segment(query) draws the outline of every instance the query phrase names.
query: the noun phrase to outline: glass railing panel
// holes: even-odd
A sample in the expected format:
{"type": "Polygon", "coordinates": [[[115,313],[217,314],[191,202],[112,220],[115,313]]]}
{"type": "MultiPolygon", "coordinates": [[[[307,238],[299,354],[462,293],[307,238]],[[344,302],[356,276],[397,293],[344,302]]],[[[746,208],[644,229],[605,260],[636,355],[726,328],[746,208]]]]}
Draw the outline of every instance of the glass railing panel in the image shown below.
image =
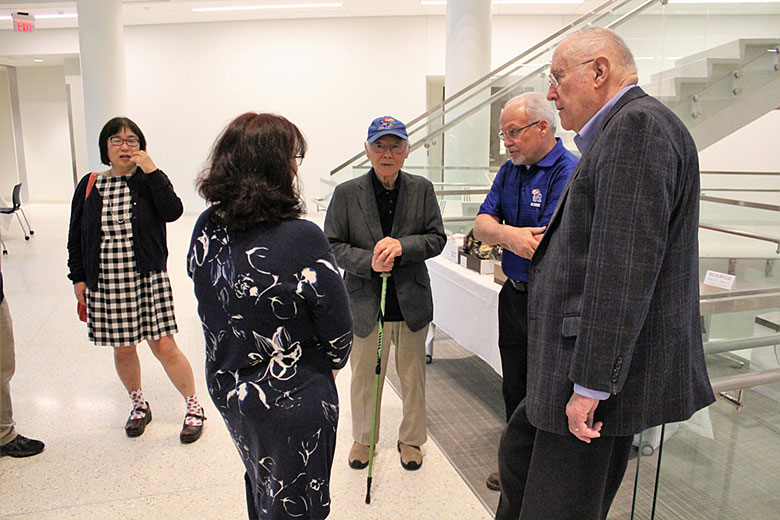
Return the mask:
{"type": "Polygon", "coordinates": [[[780,338],[780,276],[768,269],[765,259],[714,259],[702,259],[700,270],[712,269],[737,275],[737,287],[730,291],[702,286],[702,312],[704,319],[704,347],[709,375],[717,392],[726,391],[726,396],[682,423],[665,425],[662,443],[660,427],[643,432],[638,451],[638,484],[636,490],[634,518],[708,518],[715,519],[774,518],[780,484],[776,477],[776,461],[780,459],[780,431],[776,426],[780,417],[780,365],[777,360],[780,338]]]}
{"type": "Polygon", "coordinates": [[[701,196],[706,199],[725,199],[724,204],[739,201],[767,206],[767,209],[780,207],[780,173],[776,172],[709,172],[703,171],[701,177],[701,196]]]}
{"type": "MultiPolygon", "coordinates": [[[[727,198],[729,192],[718,192],[718,197],[711,197],[703,194],[700,204],[700,257],[763,258],[769,260],[780,259],[780,206],[764,202],[748,201],[745,192],[733,192],[734,198],[727,198]]],[[[764,192],[755,192],[752,198],[761,199],[768,194],[764,192]]]]}
{"type": "MultiPolygon", "coordinates": [[[[701,518],[723,520],[775,518],[777,513],[778,480],[776,474],[777,460],[780,460],[780,431],[776,428],[780,407],[777,398],[763,395],[757,387],[743,394],[745,406],[740,410],[725,400],[719,400],[689,421],[679,424],[666,425],[663,444],[640,455],[635,519],[701,518]]],[[[740,371],[728,357],[709,363],[710,374],[740,371]]],[[[651,446],[660,438],[660,430],[654,429],[643,434],[643,441],[651,446]]]]}
{"type": "MultiPolygon", "coordinates": [[[[553,49],[570,32],[588,26],[607,26],[631,17],[634,12],[655,4],[655,0],[612,0],[603,3],[587,14],[573,21],[551,36],[520,54],[516,58],[460,91],[450,96],[441,104],[406,123],[413,151],[420,147],[446,147],[449,136],[444,134],[457,126],[478,125],[477,121],[492,117],[484,114],[481,108],[487,106],[495,107],[498,98],[508,99],[509,94],[533,90],[546,92],[547,86],[539,74],[547,69],[553,49]]],[[[363,166],[364,156],[358,153],[333,169],[332,175],[355,166],[363,166]]],[[[431,163],[431,156],[442,156],[433,149],[424,162],[410,161],[411,166],[444,166],[446,160],[437,165],[431,163]]],[[[459,173],[452,173],[458,179],[459,173]]]]}
{"type": "Polygon", "coordinates": [[[745,201],[742,194],[735,194],[740,198],[726,198],[722,194],[709,200],[708,196],[703,196],[700,205],[700,221],[715,224],[721,224],[735,228],[742,229],[762,230],[771,235],[780,235],[780,207],[776,204],[771,204],[745,201]]]}

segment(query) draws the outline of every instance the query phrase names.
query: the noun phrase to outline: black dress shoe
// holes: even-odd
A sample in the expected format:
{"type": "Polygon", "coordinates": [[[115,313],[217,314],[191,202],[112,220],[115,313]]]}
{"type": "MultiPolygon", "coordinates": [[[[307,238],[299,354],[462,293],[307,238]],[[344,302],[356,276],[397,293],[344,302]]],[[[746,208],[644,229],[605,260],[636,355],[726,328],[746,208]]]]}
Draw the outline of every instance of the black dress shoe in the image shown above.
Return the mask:
{"type": "Polygon", "coordinates": [[[500,491],[499,472],[497,471],[492,473],[487,477],[486,482],[486,486],[488,489],[500,491]]]}
{"type": "Polygon", "coordinates": [[[40,441],[27,438],[21,435],[17,435],[12,441],[0,447],[0,456],[9,456],[18,458],[34,456],[40,453],[44,450],[45,444],[40,441]]]}
{"type": "Polygon", "coordinates": [[[201,414],[186,413],[185,419],[180,435],[180,442],[184,444],[192,443],[198,440],[201,436],[203,428],[203,423],[206,419],[205,414],[203,414],[203,410],[201,407],[201,414]],[[201,420],[201,425],[197,426],[193,425],[186,425],[186,419],[189,417],[196,418],[201,420]]]}
{"type": "Polygon", "coordinates": [[[125,427],[125,432],[128,437],[138,437],[144,433],[146,425],[152,421],[152,414],[150,406],[148,402],[146,402],[146,408],[134,408],[131,413],[130,417],[137,412],[145,414],[140,418],[136,419],[128,418],[125,427]]]}

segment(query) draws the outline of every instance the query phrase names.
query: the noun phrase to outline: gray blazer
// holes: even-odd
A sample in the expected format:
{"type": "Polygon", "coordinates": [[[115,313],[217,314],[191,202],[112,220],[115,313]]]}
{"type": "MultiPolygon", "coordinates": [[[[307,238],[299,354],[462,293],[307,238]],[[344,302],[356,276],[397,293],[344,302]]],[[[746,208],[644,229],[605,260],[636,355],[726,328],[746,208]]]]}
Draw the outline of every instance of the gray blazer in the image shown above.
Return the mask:
{"type": "MultiPolygon", "coordinates": [[[[334,191],[325,219],[324,231],[330,242],[339,266],[345,270],[345,281],[349,296],[354,322],[354,333],[359,337],[367,337],[378,321],[381,280],[371,267],[374,246],[383,236],[376,199],[371,178],[375,174],[372,168],[366,175],[342,183],[334,191]]],[[[440,210],[431,182],[419,176],[399,171],[399,192],[391,235],[402,243],[401,262],[395,264],[392,274],[401,311],[408,327],[413,331],[420,330],[433,320],[433,306],[430,282],[425,260],[440,254],[446,241],[440,210]]]]}
{"type": "Polygon", "coordinates": [[[596,408],[595,420],[603,422],[602,434],[613,436],[631,435],[658,424],[684,420],[714,401],[704,360],[700,323],[698,265],[699,166],[695,144],[682,122],[659,102],[636,87],[624,94],[608,114],[599,133],[572,174],[532,261],[530,271],[527,411],[530,422],[539,429],[560,434],[568,433],[565,406],[573,391],[573,383],[613,394],[596,408]]]}

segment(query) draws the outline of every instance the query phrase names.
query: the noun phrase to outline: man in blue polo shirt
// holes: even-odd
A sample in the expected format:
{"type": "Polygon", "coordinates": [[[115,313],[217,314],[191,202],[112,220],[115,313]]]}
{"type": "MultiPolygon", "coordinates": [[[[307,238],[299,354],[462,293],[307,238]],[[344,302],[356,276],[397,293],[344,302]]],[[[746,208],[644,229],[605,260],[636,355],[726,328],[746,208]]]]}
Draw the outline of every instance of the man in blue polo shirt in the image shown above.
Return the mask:
{"type": "MultiPolygon", "coordinates": [[[[555,136],[555,112],[542,93],[528,92],[510,99],[501,111],[499,136],[503,141],[511,159],[502,165],[485,200],[481,206],[474,227],[474,236],[483,243],[502,246],[502,269],[507,278],[499,294],[498,316],[499,324],[499,345],[503,376],[502,388],[507,422],[525,395],[527,376],[527,285],[530,260],[553,213],[562,191],[578,160],[555,136]]],[[[486,485],[491,489],[499,490],[498,471],[487,477],[486,485]]]]}

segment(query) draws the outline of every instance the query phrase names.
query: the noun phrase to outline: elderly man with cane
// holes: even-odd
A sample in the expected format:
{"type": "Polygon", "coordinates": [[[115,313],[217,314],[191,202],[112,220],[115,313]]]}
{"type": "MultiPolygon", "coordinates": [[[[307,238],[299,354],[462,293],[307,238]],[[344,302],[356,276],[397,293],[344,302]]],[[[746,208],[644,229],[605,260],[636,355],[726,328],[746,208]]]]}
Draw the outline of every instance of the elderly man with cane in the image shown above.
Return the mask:
{"type": "Polygon", "coordinates": [[[386,351],[395,345],[396,367],[401,384],[403,415],[397,442],[401,465],[408,470],[418,470],[424,461],[420,447],[427,439],[425,407],[425,341],[433,313],[432,295],[425,260],[440,254],[446,240],[438,204],[431,182],[425,178],[400,171],[410,150],[405,124],[392,117],[387,116],[374,119],[368,129],[365,151],[372,167],[366,175],[342,183],[335,189],[325,220],[325,231],[340,267],[345,270],[345,279],[353,315],[355,336],[351,358],[351,400],[354,442],[349,454],[349,466],[357,470],[368,466],[370,447],[377,441],[380,421],[377,412],[374,438],[372,434],[373,411],[381,407],[381,398],[388,357],[385,352],[377,362],[382,273],[392,274],[386,279],[386,294],[383,337],[386,351]],[[380,367],[378,384],[375,377],[377,363],[380,367]]]}

